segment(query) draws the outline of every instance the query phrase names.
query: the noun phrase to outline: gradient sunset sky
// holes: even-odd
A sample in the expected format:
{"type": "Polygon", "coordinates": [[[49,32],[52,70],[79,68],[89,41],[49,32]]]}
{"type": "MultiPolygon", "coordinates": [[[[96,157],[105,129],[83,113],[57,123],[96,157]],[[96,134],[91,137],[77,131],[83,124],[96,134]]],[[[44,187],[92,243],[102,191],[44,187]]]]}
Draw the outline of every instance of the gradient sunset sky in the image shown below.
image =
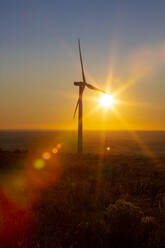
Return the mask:
{"type": "Polygon", "coordinates": [[[165,130],[165,0],[159,0],[65,0],[1,0],[0,14],[0,129],[77,129],[77,120],[73,120],[73,114],[78,94],[78,88],[74,86],[72,82],[81,80],[81,75],[77,43],[77,38],[81,39],[82,48],[86,77],[90,83],[116,94],[116,98],[120,100],[118,104],[114,105],[114,109],[105,110],[98,106],[99,93],[86,89],[84,95],[84,129],[158,129],[165,130]]]}

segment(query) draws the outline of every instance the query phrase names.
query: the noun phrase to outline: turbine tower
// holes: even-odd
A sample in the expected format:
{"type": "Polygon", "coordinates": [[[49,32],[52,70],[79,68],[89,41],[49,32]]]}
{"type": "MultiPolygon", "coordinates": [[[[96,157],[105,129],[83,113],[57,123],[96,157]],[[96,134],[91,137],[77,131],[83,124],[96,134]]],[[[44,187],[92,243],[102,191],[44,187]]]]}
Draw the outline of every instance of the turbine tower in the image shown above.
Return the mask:
{"type": "Polygon", "coordinates": [[[83,94],[85,87],[85,86],[90,89],[101,92],[102,93],[106,94],[107,93],[103,90],[97,88],[92,85],[87,83],[86,80],[85,76],[83,63],[81,49],[80,43],[80,39],[79,38],[78,43],[79,52],[81,68],[82,76],[82,81],[76,82],[74,82],[74,85],[79,87],[79,95],[78,99],[74,113],[74,118],[75,116],[78,108],[78,135],[77,148],[77,152],[80,154],[84,153],[83,152],[83,107],[82,100],[83,94]]]}

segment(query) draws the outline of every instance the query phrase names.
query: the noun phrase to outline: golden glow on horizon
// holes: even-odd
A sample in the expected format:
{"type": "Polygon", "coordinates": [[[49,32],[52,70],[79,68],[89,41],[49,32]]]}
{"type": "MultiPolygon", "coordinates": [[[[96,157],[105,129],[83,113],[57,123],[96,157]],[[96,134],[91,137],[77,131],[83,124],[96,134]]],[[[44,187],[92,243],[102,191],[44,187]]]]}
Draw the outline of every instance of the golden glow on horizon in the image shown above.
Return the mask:
{"type": "MultiPolygon", "coordinates": [[[[158,69],[161,63],[164,64],[165,54],[165,48],[164,41],[149,44],[147,43],[138,45],[128,51],[127,56],[119,53],[122,45],[119,33],[114,32],[107,48],[105,62],[101,60],[94,67],[91,71],[89,66],[84,68],[87,81],[97,87],[103,89],[108,92],[113,92],[113,98],[120,98],[118,111],[122,114],[129,124],[130,130],[165,130],[165,101],[162,93],[165,86],[162,82],[162,74],[158,69]],[[156,94],[153,93],[156,89],[156,94]]],[[[72,70],[66,74],[61,74],[62,65],[57,62],[61,73],[55,74],[51,65],[52,61],[48,61],[49,65],[46,70],[41,70],[41,75],[35,74],[33,70],[33,66],[28,68],[25,64],[21,64],[15,58],[14,60],[18,66],[15,71],[13,78],[13,68],[11,63],[5,67],[12,71],[5,76],[10,85],[14,85],[14,94],[8,88],[8,83],[2,92],[1,117],[0,129],[19,129],[64,130],[77,130],[77,122],[72,120],[72,116],[78,95],[78,88],[68,84],[68,88],[64,90],[68,77],[77,80],[81,77],[81,73],[78,60],[74,58],[72,49],[68,46],[65,53],[72,57],[71,62],[72,70]],[[38,84],[46,77],[48,84],[43,83],[42,87],[38,90],[38,84]],[[19,87],[22,83],[22,77],[29,90],[25,87],[19,87]],[[19,72],[24,72],[30,74],[30,80],[21,73],[19,72]],[[52,88],[50,87],[52,80],[58,82],[52,88]],[[17,88],[20,92],[20,97],[17,97],[17,88]],[[75,77],[76,69],[78,76],[75,77]],[[6,103],[6,96],[9,99],[6,103]]],[[[110,108],[101,106],[98,102],[99,94],[100,93],[85,89],[83,97],[84,111],[83,117],[84,119],[84,124],[83,128],[89,130],[126,130],[125,126],[115,117],[110,108]],[[92,97],[96,97],[96,101],[92,103],[92,97]],[[103,115],[105,111],[105,120],[102,119],[103,115]]],[[[44,64],[40,63],[39,68],[43,68],[44,64]]],[[[84,57],[88,54],[84,50],[84,57]]],[[[84,58],[84,63],[89,62],[84,58]]],[[[116,107],[116,101],[112,108],[116,107]]]]}

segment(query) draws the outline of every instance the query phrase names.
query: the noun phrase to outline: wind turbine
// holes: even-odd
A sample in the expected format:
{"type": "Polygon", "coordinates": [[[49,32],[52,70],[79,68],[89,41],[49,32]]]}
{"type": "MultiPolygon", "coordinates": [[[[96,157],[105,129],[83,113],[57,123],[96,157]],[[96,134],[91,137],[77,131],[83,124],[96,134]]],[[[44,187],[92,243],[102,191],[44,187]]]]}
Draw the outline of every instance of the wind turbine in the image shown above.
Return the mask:
{"type": "Polygon", "coordinates": [[[83,64],[81,49],[80,43],[80,39],[78,39],[78,44],[80,60],[82,76],[82,81],[74,82],[74,85],[79,87],[79,95],[78,99],[74,113],[74,118],[75,116],[78,108],[78,135],[77,150],[79,154],[82,154],[83,150],[83,109],[82,98],[85,87],[86,87],[93,90],[98,91],[105,94],[107,93],[103,90],[99,89],[92,85],[87,83],[86,81],[83,64]]]}

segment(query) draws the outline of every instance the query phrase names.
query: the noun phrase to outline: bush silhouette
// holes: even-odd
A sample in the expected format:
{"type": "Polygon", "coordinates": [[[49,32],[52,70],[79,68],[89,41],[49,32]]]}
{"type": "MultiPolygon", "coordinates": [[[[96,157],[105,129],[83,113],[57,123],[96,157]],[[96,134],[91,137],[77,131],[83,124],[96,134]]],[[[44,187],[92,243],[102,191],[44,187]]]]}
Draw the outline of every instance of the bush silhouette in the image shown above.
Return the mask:
{"type": "Polygon", "coordinates": [[[120,199],[115,202],[115,204],[111,204],[106,210],[106,214],[108,225],[107,224],[108,243],[111,243],[113,247],[135,247],[139,245],[140,239],[141,220],[143,215],[143,213],[140,208],[134,205],[133,203],[120,199]]]}

